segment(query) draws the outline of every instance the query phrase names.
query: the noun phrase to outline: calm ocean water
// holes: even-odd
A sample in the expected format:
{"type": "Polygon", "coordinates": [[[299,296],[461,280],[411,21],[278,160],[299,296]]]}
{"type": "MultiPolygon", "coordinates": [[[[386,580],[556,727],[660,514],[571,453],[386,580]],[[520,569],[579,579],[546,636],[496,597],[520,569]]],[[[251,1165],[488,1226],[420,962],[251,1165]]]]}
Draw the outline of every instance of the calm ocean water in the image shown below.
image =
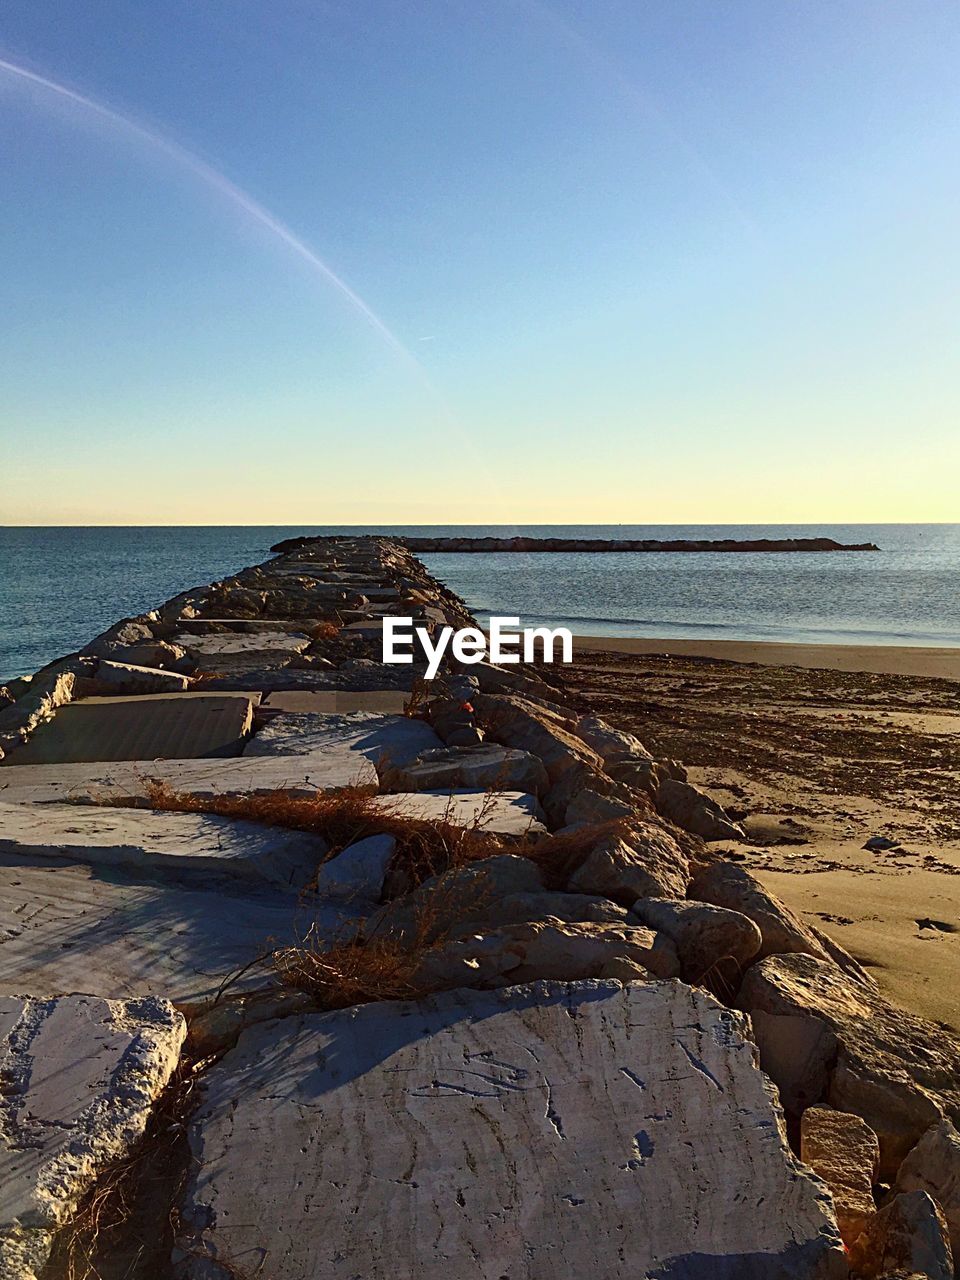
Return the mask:
{"type": "Polygon", "coordinates": [[[78,648],[113,621],[151,607],[178,592],[265,559],[272,542],[300,533],[370,532],[678,538],[828,536],[844,542],[873,541],[883,549],[875,554],[665,554],[437,555],[424,557],[432,572],[464,597],[481,619],[492,613],[519,616],[524,625],[548,622],[587,634],[960,646],[960,525],[810,526],[585,526],[336,528],[332,527],[0,528],[0,680],[29,671],[78,648]]]}

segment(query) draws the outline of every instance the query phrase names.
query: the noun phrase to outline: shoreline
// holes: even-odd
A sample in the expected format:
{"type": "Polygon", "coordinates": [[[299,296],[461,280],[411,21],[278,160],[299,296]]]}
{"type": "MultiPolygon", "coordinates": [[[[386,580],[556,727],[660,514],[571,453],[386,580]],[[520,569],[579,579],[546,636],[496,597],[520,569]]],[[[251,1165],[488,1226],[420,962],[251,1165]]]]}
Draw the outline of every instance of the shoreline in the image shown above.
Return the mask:
{"type": "Polygon", "coordinates": [[[856,644],[800,643],[792,642],[597,636],[575,634],[573,640],[574,654],[592,651],[633,655],[663,655],[704,659],[734,663],[808,668],[857,673],[921,677],[960,681],[960,648],[856,644]]]}

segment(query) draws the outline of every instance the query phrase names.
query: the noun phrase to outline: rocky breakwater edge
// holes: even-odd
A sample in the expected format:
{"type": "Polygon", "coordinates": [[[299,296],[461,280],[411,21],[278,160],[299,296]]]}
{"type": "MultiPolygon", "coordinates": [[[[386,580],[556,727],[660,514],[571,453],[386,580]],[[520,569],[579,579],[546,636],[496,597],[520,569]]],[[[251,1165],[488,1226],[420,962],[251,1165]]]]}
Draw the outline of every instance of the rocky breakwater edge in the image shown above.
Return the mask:
{"type": "Polygon", "coordinates": [[[535,1280],[562,1274],[708,1280],[952,1275],[960,1228],[960,1043],[885,1000],[856,960],[797,918],[723,850],[738,828],[671,760],[655,760],[638,739],[584,713],[552,668],[446,664],[439,678],[380,662],[382,618],[411,615],[428,629],[472,624],[466,605],[429,576],[410,550],[387,538],[327,538],[310,543],[111,627],[83,650],[7,687],[0,716],[0,1134],[0,1277],[120,1275],[198,1278],[403,1276],[535,1280]]]}

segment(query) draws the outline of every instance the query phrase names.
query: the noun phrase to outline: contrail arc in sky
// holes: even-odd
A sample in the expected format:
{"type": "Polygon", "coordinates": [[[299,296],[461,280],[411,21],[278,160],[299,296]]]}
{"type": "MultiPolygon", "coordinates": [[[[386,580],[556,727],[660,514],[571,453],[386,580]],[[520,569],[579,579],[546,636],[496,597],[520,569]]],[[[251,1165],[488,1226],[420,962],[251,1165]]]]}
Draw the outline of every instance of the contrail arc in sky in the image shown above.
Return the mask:
{"type": "Polygon", "coordinates": [[[294,232],[247,193],[194,153],[119,112],[56,81],[0,57],[0,71],[22,82],[34,85],[109,123],[166,155],[271,233],[341,295],[359,315],[407,365],[413,369],[435,397],[440,398],[420,363],[365,301],[294,232]]]}

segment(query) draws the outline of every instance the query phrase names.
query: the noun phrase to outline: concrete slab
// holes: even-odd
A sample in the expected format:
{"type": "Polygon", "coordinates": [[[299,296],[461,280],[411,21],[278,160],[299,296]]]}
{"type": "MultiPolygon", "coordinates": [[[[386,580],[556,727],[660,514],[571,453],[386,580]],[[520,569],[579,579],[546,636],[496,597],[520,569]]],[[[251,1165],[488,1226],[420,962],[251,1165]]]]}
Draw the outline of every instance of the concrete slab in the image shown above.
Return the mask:
{"type": "Polygon", "coordinates": [[[186,1007],[212,998],[225,980],[235,978],[230,991],[264,985],[265,970],[255,967],[237,978],[238,972],[278,947],[297,944],[313,930],[318,936],[331,938],[355,931],[359,913],[347,903],[308,901],[293,892],[211,877],[203,887],[157,881],[117,868],[5,856],[0,859],[0,994],[15,994],[26,989],[44,998],[78,990],[115,998],[160,994],[186,1007]]]}
{"type": "Polygon", "coordinates": [[[297,654],[303,652],[311,642],[310,637],[302,632],[272,629],[268,630],[242,632],[212,631],[206,634],[179,633],[173,641],[185,648],[192,654],[204,658],[228,654],[273,653],[297,654]]]}
{"type": "Polygon", "coordinates": [[[222,876],[301,889],[313,878],[329,847],[321,838],[304,833],[211,815],[77,805],[15,805],[0,803],[0,856],[65,859],[98,867],[121,867],[150,876],[197,877],[222,876]]]}
{"type": "Polygon", "coordinates": [[[207,1076],[189,1138],[195,1159],[182,1216],[185,1276],[198,1280],[215,1274],[211,1257],[246,1272],[330,1280],[393,1276],[433,1280],[545,1280],[586,1274],[599,1280],[840,1280],[848,1269],[826,1189],[791,1153],[768,1081],[757,1068],[747,1020],[679,982],[632,983],[541,983],[489,993],[459,991],[419,1002],[370,1004],[336,1013],[304,1015],[253,1027],[207,1076]]]}
{"type": "Polygon", "coordinates": [[[481,792],[462,790],[393,794],[376,796],[373,803],[384,810],[404,816],[447,821],[460,826],[478,825],[482,830],[501,835],[518,836],[546,832],[543,812],[535,796],[518,792],[481,792]]]}
{"type": "Polygon", "coordinates": [[[190,681],[187,677],[176,672],[131,664],[100,659],[96,671],[96,681],[101,686],[115,689],[118,694],[156,694],[188,690],[190,681]]]}
{"type": "Polygon", "coordinates": [[[304,618],[291,619],[261,618],[222,618],[204,617],[191,619],[178,619],[176,624],[182,633],[189,636],[192,644],[193,638],[222,632],[247,633],[296,632],[301,634],[309,630],[312,624],[304,618]]]}
{"type": "Polygon", "coordinates": [[[363,712],[330,715],[298,712],[283,712],[268,721],[244,747],[244,758],[294,754],[298,755],[348,749],[376,765],[382,774],[386,768],[400,769],[413,762],[423,751],[441,748],[443,744],[432,728],[423,721],[399,715],[379,715],[363,712]]]}
{"type": "Polygon", "coordinates": [[[263,706],[272,710],[292,712],[322,714],[346,713],[360,711],[369,713],[401,715],[412,694],[403,691],[385,690],[353,691],[288,690],[272,692],[264,699],[263,706]]]}
{"type": "Polygon", "coordinates": [[[60,765],[29,765],[0,770],[0,803],[39,803],[62,802],[88,803],[123,800],[147,801],[156,782],[175,791],[198,796],[261,794],[286,789],[303,796],[355,786],[374,792],[379,786],[375,767],[365,756],[343,744],[332,743],[323,750],[309,754],[214,760],[173,760],[72,763],[60,765]]]}
{"type": "Polygon", "coordinates": [[[0,998],[0,1074],[5,1082],[0,1103],[0,1127],[4,1140],[0,1148],[0,1274],[12,1280],[30,1280],[39,1273],[49,1256],[53,1233],[72,1213],[106,1164],[127,1152],[143,1132],[153,1104],[175,1069],[185,1033],[184,1019],[166,1001],[151,998],[128,1002],[72,994],[52,1001],[20,996],[0,998]]]}
{"type": "Polygon", "coordinates": [[[67,704],[59,709],[51,719],[39,725],[28,740],[4,759],[3,766],[43,765],[84,762],[239,756],[252,726],[253,699],[210,694],[206,695],[144,695],[139,698],[93,698],[67,704]]]}

